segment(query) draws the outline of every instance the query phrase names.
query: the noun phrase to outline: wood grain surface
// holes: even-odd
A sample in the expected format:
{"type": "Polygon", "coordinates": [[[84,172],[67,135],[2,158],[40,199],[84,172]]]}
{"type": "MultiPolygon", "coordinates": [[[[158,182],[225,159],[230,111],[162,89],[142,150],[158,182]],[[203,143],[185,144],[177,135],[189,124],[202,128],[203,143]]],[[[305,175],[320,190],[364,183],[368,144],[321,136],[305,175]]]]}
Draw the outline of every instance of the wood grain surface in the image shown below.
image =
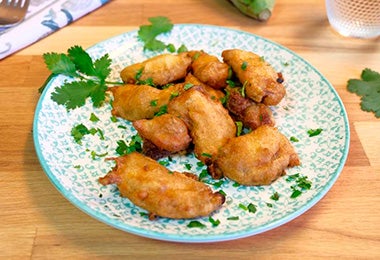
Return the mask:
{"type": "Polygon", "coordinates": [[[346,90],[347,79],[359,77],[362,69],[367,67],[380,72],[380,39],[368,40],[345,38],[332,31],[327,21],[324,0],[277,0],[273,15],[267,23],[259,22],[243,15],[227,1],[221,0],[146,0],[132,1],[114,0],[99,9],[40,41],[0,61],[0,136],[2,140],[0,147],[0,259],[212,259],[312,259],[325,258],[380,259],[380,121],[371,113],[363,112],[360,108],[360,98],[346,90]],[[38,89],[50,74],[43,63],[42,54],[51,51],[64,52],[73,45],[81,45],[86,48],[115,35],[135,29],[146,23],[148,18],[160,15],[166,16],[174,23],[190,23],[218,25],[242,30],[262,36],[287,47],[303,57],[319,70],[333,85],[343,101],[349,117],[351,136],[350,149],[347,161],[337,182],[322,200],[301,216],[286,224],[270,231],[246,238],[227,242],[196,244],[174,243],[154,240],[137,236],[117,230],[88,216],[70,203],[55,189],[41,168],[34,149],[32,131],[34,111],[39,98],[38,89]]]}

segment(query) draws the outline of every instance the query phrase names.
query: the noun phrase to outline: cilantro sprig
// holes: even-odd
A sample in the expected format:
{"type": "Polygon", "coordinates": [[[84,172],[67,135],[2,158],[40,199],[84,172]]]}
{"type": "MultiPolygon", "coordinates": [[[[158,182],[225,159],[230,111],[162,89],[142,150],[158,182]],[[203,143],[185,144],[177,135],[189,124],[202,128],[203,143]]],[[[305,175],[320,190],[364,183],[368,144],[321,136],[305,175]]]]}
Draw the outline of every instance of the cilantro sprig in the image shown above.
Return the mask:
{"type": "Polygon", "coordinates": [[[367,68],[362,71],[360,79],[352,79],[348,80],[347,87],[348,91],[355,93],[361,97],[361,102],[360,104],[362,111],[373,112],[377,118],[380,118],[380,73],[367,68]]]}
{"type": "MultiPolygon", "coordinates": [[[[110,65],[112,61],[107,53],[98,59],[92,60],[91,56],[80,46],[76,45],[68,49],[67,54],[63,53],[56,53],[54,52],[42,54],[48,69],[53,73],[49,76],[48,80],[57,75],[63,75],[73,79],[72,81],[65,81],[63,85],[55,89],[51,96],[52,100],[56,102],[57,104],[65,106],[67,110],[74,109],[78,107],[83,106],[88,98],[91,98],[94,106],[97,107],[101,106],[106,96],[107,84],[120,85],[123,83],[119,82],[110,82],[106,81],[111,71],[110,65]]],[[[48,81],[38,90],[42,92],[48,81]]]]}

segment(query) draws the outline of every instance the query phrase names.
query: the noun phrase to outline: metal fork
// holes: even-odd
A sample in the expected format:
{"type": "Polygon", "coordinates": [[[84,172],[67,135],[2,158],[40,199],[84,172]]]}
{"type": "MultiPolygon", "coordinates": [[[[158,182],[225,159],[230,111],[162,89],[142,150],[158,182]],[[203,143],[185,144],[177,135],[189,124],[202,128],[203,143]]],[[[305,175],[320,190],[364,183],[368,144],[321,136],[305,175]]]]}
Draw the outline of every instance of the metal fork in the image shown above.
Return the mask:
{"type": "Polygon", "coordinates": [[[2,0],[0,3],[0,26],[2,26],[14,24],[19,22],[25,17],[30,1],[31,0],[2,0]]]}

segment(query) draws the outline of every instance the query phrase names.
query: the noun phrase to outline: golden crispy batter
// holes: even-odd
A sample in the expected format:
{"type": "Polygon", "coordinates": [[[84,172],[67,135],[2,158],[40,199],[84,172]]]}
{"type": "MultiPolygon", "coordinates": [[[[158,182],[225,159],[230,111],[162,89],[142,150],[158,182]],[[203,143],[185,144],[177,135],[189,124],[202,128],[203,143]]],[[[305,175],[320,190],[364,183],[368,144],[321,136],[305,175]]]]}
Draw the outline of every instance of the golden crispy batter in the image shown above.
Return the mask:
{"type": "Polygon", "coordinates": [[[285,168],[299,165],[300,161],[293,147],[284,135],[279,132],[277,128],[265,125],[258,128],[254,131],[248,134],[231,139],[227,144],[220,149],[216,159],[210,169],[212,175],[218,177],[225,176],[243,185],[268,185],[285,173],[285,168]]]}
{"type": "Polygon", "coordinates": [[[116,167],[104,177],[100,178],[99,182],[104,185],[115,183],[117,185],[122,197],[126,197],[136,205],[148,211],[151,215],[177,219],[186,218],[193,218],[207,216],[220,207],[225,202],[225,197],[221,193],[213,192],[209,186],[186,175],[176,172],[171,172],[156,161],[141,154],[137,153],[132,153],[121,157],[115,158],[116,163],[116,167]]]}
{"type": "Polygon", "coordinates": [[[124,83],[134,84],[138,81],[144,81],[151,80],[155,85],[162,86],[174,81],[184,78],[186,75],[189,67],[191,63],[191,59],[187,53],[181,53],[177,55],[169,54],[162,54],[146,60],[140,63],[136,63],[126,67],[122,70],[120,74],[122,79],[124,83]]]}
{"type": "Polygon", "coordinates": [[[160,149],[168,151],[173,153],[182,151],[187,149],[191,141],[191,137],[190,136],[186,125],[181,119],[170,114],[166,114],[159,116],[152,119],[144,119],[138,120],[133,122],[133,125],[138,132],[141,137],[145,140],[149,140],[160,149]]]}
{"type": "Polygon", "coordinates": [[[185,83],[190,83],[197,86],[201,86],[211,97],[212,98],[216,100],[221,100],[225,95],[223,91],[215,89],[202,82],[191,73],[188,73],[185,79],[185,83]]]}
{"type": "Polygon", "coordinates": [[[130,121],[153,118],[156,113],[160,111],[160,109],[165,108],[173,96],[178,95],[183,89],[183,84],[176,84],[162,90],[146,85],[139,85],[127,84],[123,86],[119,86],[110,88],[114,98],[112,105],[113,105],[112,115],[123,118],[130,121]]]}
{"type": "Polygon", "coordinates": [[[194,146],[194,151],[197,158],[206,164],[210,163],[212,157],[216,155],[219,148],[223,146],[227,141],[236,135],[236,127],[234,122],[227,111],[219,101],[213,99],[200,87],[194,86],[171,101],[168,106],[168,113],[172,114],[181,118],[187,125],[190,130],[190,134],[193,140],[194,146]]]}
{"type": "Polygon", "coordinates": [[[192,71],[195,77],[199,79],[202,82],[216,89],[223,89],[226,85],[226,81],[228,77],[229,73],[229,66],[221,61],[215,56],[208,54],[203,51],[191,51],[188,55],[192,57],[193,61],[191,65],[192,71]]]}
{"type": "Polygon", "coordinates": [[[262,125],[266,125],[275,126],[275,121],[271,109],[266,105],[261,103],[257,103],[249,99],[242,96],[236,88],[231,88],[227,87],[229,94],[226,102],[226,106],[229,111],[234,115],[237,121],[241,121],[245,126],[253,130],[257,128],[262,125]]]}
{"type": "Polygon", "coordinates": [[[261,102],[267,105],[277,105],[282,99],[286,93],[284,86],[281,84],[283,80],[282,76],[277,73],[271,65],[266,62],[259,56],[254,53],[242,50],[234,49],[222,51],[222,55],[223,59],[232,69],[241,83],[245,85],[245,92],[247,96],[256,102],[261,103],[261,102]]]}

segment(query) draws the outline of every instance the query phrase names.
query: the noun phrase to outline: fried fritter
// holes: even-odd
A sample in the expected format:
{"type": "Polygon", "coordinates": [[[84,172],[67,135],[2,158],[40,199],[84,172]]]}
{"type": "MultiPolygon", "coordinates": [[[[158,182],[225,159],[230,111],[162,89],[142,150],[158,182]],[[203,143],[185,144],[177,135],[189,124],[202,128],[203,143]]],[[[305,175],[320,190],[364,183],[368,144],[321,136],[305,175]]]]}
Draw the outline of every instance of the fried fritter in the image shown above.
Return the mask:
{"type": "Polygon", "coordinates": [[[249,127],[252,131],[262,125],[266,125],[275,126],[275,121],[271,109],[266,105],[261,103],[257,103],[250,99],[243,97],[236,88],[231,88],[227,87],[226,90],[229,92],[226,104],[227,109],[234,115],[237,121],[241,121],[245,127],[249,127]]]}
{"type": "Polygon", "coordinates": [[[171,98],[179,94],[183,89],[183,84],[176,84],[162,90],[146,85],[139,85],[127,84],[122,86],[118,86],[110,88],[114,99],[112,105],[113,106],[112,115],[123,118],[130,121],[133,121],[141,119],[148,119],[153,118],[156,113],[163,109],[165,109],[171,98]]]}
{"type": "Polygon", "coordinates": [[[190,134],[193,140],[195,156],[204,163],[209,164],[211,160],[217,153],[218,149],[224,145],[227,141],[236,135],[236,127],[234,122],[227,111],[219,101],[213,99],[200,87],[194,86],[171,101],[168,106],[168,113],[175,115],[182,119],[187,125],[190,131],[190,134]]]}
{"type": "Polygon", "coordinates": [[[139,81],[151,81],[158,86],[162,86],[177,80],[184,78],[186,75],[192,60],[187,53],[181,53],[177,55],[169,54],[162,54],[146,60],[140,63],[136,63],[126,67],[121,71],[120,75],[124,83],[133,84],[139,81]]]}
{"type": "Polygon", "coordinates": [[[191,141],[191,137],[190,136],[186,125],[181,119],[170,114],[166,114],[159,116],[152,119],[144,119],[138,120],[133,122],[133,125],[140,135],[144,140],[148,140],[158,147],[160,149],[168,151],[173,153],[182,151],[187,149],[191,141]]]}
{"type": "Polygon", "coordinates": [[[192,57],[193,61],[191,65],[191,68],[194,76],[204,83],[215,89],[223,89],[226,85],[226,81],[228,77],[229,73],[229,66],[221,61],[215,56],[209,54],[203,51],[192,51],[188,53],[192,57]]]}
{"type": "Polygon", "coordinates": [[[172,172],[167,169],[156,161],[141,154],[135,152],[121,157],[115,158],[116,163],[116,167],[105,176],[98,180],[102,185],[117,184],[122,197],[126,197],[136,205],[148,211],[151,217],[157,216],[178,219],[184,218],[185,219],[207,216],[217,209],[225,202],[225,196],[218,192],[213,192],[209,186],[186,175],[178,172],[172,172]]]}
{"type": "Polygon", "coordinates": [[[265,61],[259,56],[252,52],[236,49],[222,51],[222,55],[224,62],[231,66],[232,69],[241,83],[245,86],[245,90],[246,96],[258,103],[263,103],[266,105],[277,105],[282,99],[285,96],[286,92],[285,88],[282,83],[283,81],[282,75],[277,73],[271,65],[265,61]]]}
{"type": "Polygon", "coordinates": [[[202,82],[191,73],[188,73],[185,79],[185,83],[190,83],[197,86],[201,86],[211,97],[212,98],[218,100],[222,99],[225,95],[223,91],[215,89],[202,82]]]}
{"type": "Polygon", "coordinates": [[[288,139],[274,127],[264,125],[260,127],[248,134],[231,139],[228,143],[221,148],[213,163],[209,168],[211,175],[218,178],[224,176],[237,182],[243,185],[268,185],[285,173],[286,168],[300,165],[300,161],[298,156],[288,139]]]}

